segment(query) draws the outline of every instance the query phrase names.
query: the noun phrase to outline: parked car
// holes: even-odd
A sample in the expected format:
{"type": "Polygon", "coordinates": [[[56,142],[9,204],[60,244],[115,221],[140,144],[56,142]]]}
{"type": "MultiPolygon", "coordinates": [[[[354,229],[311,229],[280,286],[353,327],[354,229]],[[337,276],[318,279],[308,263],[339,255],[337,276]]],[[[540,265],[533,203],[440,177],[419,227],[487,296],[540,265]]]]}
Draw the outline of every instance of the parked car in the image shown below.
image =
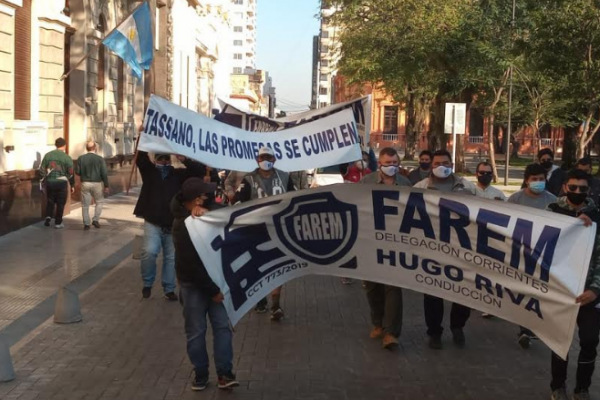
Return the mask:
{"type": "Polygon", "coordinates": [[[338,165],[332,166],[310,170],[308,171],[310,187],[313,188],[321,186],[325,186],[344,182],[343,178],[340,172],[338,165]]]}

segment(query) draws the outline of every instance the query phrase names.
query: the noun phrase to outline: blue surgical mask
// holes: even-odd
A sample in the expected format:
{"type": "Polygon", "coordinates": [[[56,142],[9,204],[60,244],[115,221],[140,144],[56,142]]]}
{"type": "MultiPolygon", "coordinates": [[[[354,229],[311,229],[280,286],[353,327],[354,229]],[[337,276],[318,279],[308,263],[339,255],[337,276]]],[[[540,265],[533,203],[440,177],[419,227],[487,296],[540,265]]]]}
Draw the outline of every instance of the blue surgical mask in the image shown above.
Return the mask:
{"type": "Polygon", "coordinates": [[[546,182],[544,181],[535,181],[537,182],[533,182],[529,183],[529,187],[532,192],[536,194],[540,194],[540,193],[544,192],[544,191],[546,187],[546,182]]]}

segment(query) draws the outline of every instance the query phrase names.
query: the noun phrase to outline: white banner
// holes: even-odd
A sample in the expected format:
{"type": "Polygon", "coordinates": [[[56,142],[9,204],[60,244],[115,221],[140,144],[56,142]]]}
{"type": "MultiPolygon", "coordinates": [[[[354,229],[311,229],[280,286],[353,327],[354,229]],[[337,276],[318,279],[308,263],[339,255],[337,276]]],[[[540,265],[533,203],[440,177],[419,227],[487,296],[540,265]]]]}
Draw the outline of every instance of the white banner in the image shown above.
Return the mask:
{"type": "Polygon", "coordinates": [[[262,298],[289,280],[309,274],[333,275],[389,284],[440,297],[505,319],[531,329],[557,354],[566,357],[572,340],[578,311],[575,299],[583,291],[597,227],[584,228],[581,220],[526,207],[436,191],[369,185],[346,185],[342,184],[268,198],[210,213],[200,219],[189,218],[186,223],[196,248],[214,281],[226,296],[225,304],[233,325],[262,298]]]}
{"type": "Polygon", "coordinates": [[[266,146],[272,148],[277,158],[276,168],[285,171],[297,171],[351,162],[361,158],[361,153],[358,134],[352,111],[347,109],[310,123],[280,131],[273,135],[267,135],[242,130],[214,120],[153,95],[150,100],[144,120],[144,130],[139,143],[139,149],[147,152],[179,154],[199,161],[214,168],[248,172],[257,169],[256,157],[260,148],[266,146]]]}
{"type": "Polygon", "coordinates": [[[353,113],[360,139],[361,145],[365,146],[369,143],[370,137],[372,104],[370,95],[354,100],[337,104],[322,108],[294,114],[280,118],[272,119],[242,110],[221,100],[220,103],[222,110],[215,118],[220,121],[239,128],[255,132],[273,132],[293,127],[315,121],[346,109],[351,109],[353,113]]]}

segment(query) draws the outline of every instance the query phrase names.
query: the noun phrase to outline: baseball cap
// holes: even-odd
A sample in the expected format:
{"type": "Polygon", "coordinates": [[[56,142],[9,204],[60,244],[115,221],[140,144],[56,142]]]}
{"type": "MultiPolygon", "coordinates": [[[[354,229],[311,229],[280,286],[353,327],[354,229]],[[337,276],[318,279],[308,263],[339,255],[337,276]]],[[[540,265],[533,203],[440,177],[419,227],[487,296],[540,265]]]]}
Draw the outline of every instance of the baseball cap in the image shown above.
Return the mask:
{"type": "Polygon", "coordinates": [[[265,155],[270,155],[274,157],[275,155],[272,149],[268,147],[263,147],[259,150],[258,155],[258,156],[265,155]]]}
{"type": "Polygon", "coordinates": [[[205,183],[203,179],[197,178],[189,178],[183,183],[181,191],[181,201],[189,201],[201,196],[203,194],[209,194],[215,192],[218,186],[214,183],[205,183]]]}

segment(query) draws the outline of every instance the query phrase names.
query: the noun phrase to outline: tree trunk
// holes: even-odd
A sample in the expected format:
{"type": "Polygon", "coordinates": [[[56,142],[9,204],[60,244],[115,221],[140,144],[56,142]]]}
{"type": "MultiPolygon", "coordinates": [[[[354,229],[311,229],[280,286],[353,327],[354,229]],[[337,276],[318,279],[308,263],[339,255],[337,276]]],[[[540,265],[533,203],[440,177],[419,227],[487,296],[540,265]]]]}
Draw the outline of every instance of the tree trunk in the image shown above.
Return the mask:
{"type": "Polygon", "coordinates": [[[585,136],[579,136],[577,139],[577,151],[576,156],[577,160],[578,160],[585,157],[586,147],[586,143],[585,136]]]}
{"type": "Polygon", "coordinates": [[[488,128],[488,138],[489,156],[489,160],[488,160],[491,165],[492,170],[494,178],[494,182],[498,182],[498,175],[495,157],[495,150],[494,127],[494,120],[495,122],[494,108],[489,109],[488,128]]]}
{"type": "Polygon", "coordinates": [[[532,141],[533,147],[533,162],[535,162],[537,157],[537,154],[541,148],[540,128],[539,124],[539,120],[535,120],[534,125],[531,127],[534,129],[532,141]]]}
{"type": "Polygon", "coordinates": [[[444,121],[442,117],[444,114],[444,104],[440,95],[438,94],[432,103],[429,113],[430,117],[428,138],[429,136],[429,150],[434,151],[440,149],[447,149],[446,135],[444,133],[444,121]]]}
{"type": "Polygon", "coordinates": [[[410,93],[407,105],[406,116],[405,139],[406,137],[405,153],[404,160],[414,160],[415,147],[416,115],[414,94],[410,93]]]}
{"type": "Polygon", "coordinates": [[[569,169],[576,163],[577,159],[577,134],[579,130],[579,126],[573,126],[564,128],[564,133],[563,152],[562,156],[563,166],[569,169]]]}

